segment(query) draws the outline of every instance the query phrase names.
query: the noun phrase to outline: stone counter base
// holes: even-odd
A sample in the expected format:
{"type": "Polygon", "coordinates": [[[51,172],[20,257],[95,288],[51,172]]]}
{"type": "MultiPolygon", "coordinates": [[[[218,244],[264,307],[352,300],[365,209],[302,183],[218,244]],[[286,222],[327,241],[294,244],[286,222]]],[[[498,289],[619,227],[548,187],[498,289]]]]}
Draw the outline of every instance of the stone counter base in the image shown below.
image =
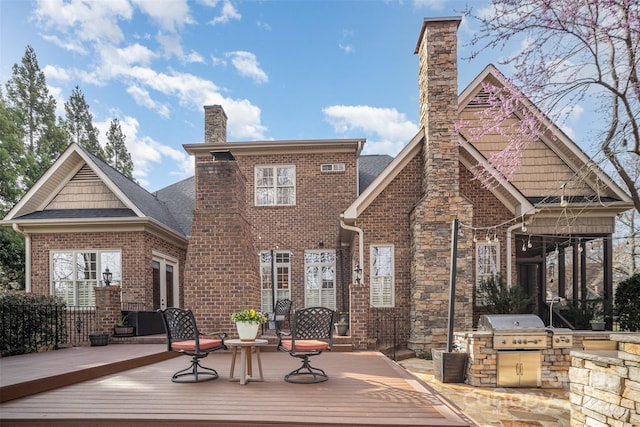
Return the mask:
{"type": "MultiPolygon", "coordinates": [[[[488,387],[497,387],[498,351],[493,348],[493,334],[489,332],[476,331],[472,332],[455,332],[456,347],[469,354],[465,383],[473,386],[488,387]]],[[[609,342],[611,332],[575,331],[573,337],[573,348],[552,348],[552,335],[547,336],[547,348],[541,351],[541,388],[558,388],[569,389],[569,371],[571,364],[571,351],[586,348],[593,348],[591,344],[609,342]]]]}
{"type": "Polygon", "coordinates": [[[611,333],[611,340],[618,342],[618,350],[599,350],[587,351],[577,350],[571,352],[571,366],[569,370],[571,413],[571,426],[620,427],[640,426],[640,334],[619,334],[611,333]]]}

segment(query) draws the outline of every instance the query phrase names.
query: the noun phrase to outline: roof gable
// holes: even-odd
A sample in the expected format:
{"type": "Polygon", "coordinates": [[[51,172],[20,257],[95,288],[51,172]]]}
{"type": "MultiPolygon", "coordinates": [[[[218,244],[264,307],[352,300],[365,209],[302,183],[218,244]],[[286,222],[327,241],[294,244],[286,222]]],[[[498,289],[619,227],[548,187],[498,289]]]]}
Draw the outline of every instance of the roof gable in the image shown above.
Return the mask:
{"type": "Polygon", "coordinates": [[[76,219],[84,213],[91,213],[92,217],[112,217],[111,213],[99,211],[112,210],[121,216],[125,214],[130,217],[149,219],[184,236],[182,230],[165,205],[158,200],[154,196],[82,147],[71,143],[67,149],[23,197],[5,217],[4,222],[20,219],[58,219],[68,213],[68,219],[76,219]]]}
{"type": "MultiPolygon", "coordinates": [[[[620,201],[627,205],[631,200],[627,194],[564,133],[542,112],[532,103],[524,97],[526,108],[539,118],[544,128],[544,132],[537,141],[532,141],[522,153],[522,165],[510,180],[511,184],[531,200],[557,200],[562,190],[566,196],[581,200],[592,197],[620,201]]],[[[488,65],[459,96],[458,112],[461,120],[479,120],[476,113],[480,110],[488,107],[483,89],[484,82],[499,86],[508,86],[508,80],[492,65],[488,65]]],[[[508,139],[497,132],[473,143],[474,147],[486,158],[506,147],[508,139]]],[[[511,120],[512,123],[523,118],[514,116],[511,120]]],[[[466,136],[463,129],[462,136],[466,136]]]]}

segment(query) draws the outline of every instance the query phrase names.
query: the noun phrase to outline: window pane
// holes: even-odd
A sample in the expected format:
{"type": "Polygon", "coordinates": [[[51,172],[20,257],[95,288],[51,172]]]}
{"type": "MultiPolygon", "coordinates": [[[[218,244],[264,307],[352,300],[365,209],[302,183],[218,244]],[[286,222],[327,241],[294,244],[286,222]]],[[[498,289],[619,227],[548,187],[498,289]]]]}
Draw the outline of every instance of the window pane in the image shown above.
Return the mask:
{"type": "Polygon", "coordinates": [[[52,272],[53,280],[71,280],[73,277],[73,255],[70,253],[53,253],[53,259],[52,272]]]}

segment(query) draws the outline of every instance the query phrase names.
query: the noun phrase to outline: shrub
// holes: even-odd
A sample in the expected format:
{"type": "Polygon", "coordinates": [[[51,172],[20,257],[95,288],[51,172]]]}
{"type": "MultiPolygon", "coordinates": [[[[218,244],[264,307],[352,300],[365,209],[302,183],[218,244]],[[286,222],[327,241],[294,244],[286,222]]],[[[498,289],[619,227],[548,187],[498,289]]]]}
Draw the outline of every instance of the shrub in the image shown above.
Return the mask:
{"type": "Polygon", "coordinates": [[[479,286],[479,295],[480,301],[484,301],[485,307],[488,313],[495,314],[501,314],[524,313],[530,301],[522,292],[519,286],[508,288],[502,281],[501,275],[497,274],[492,276],[486,280],[482,280],[479,286]]]}
{"type": "Polygon", "coordinates": [[[634,331],[640,330],[640,273],[636,273],[618,284],[615,294],[615,308],[618,316],[621,329],[625,330],[634,331]]]}
{"type": "Polygon", "coordinates": [[[20,291],[0,290],[0,355],[5,356],[35,352],[44,348],[56,348],[58,344],[65,341],[65,325],[64,320],[65,304],[60,299],[47,295],[39,295],[20,291]]]}

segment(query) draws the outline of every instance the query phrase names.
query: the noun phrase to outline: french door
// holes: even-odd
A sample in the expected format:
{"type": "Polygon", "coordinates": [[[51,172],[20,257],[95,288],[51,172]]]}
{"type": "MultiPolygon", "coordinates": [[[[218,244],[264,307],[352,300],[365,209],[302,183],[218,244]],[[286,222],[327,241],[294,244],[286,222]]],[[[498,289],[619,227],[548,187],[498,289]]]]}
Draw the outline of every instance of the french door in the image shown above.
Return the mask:
{"type": "Polygon", "coordinates": [[[179,298],[178,263],[177,259],[169,256],[154,252],[152,261],[153,275],[153,309],[165,309],[168,307],[175,307],[179,306],[179,298]]]}

